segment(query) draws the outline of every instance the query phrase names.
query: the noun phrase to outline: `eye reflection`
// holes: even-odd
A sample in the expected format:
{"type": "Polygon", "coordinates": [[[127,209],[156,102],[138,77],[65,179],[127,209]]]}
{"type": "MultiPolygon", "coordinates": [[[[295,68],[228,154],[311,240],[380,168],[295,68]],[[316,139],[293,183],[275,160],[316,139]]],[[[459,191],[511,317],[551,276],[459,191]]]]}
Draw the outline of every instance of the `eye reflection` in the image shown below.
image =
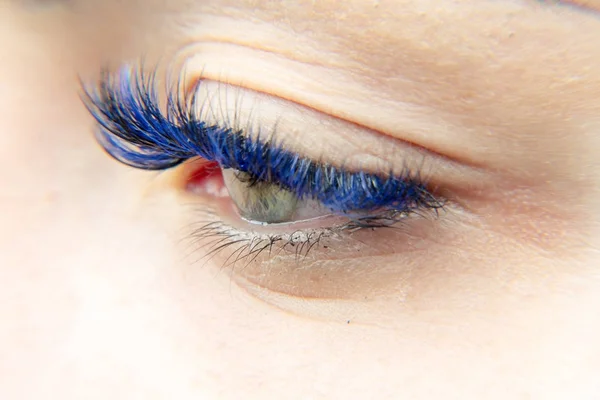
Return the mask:
{"type": "Polygon", "coordinates": [[[236,206],[241,217],[250,222],[258,224],[269,224],[295,222],[332,214],[325,207],[316,201],[308,199],[300,199],[292,192],[282,188],[276,184],[253,179],[251,175],[241,171],[225,167],[222,171],[223,179],[233,202],[236,206]]]}

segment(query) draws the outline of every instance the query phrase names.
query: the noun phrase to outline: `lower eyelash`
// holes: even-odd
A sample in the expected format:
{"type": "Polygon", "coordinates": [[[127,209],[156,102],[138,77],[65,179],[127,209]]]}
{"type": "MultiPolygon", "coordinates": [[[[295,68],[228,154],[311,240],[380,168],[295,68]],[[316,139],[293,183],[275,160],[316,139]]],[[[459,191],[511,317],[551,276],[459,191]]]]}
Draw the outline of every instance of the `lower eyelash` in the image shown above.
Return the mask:
{"type": "Polygon", "coordinates": [[[299,231],[283,234],[257,234],[253,232],[244,232],[231,227],[220,221],[214,221],[205,223],[198,228],[194,229],[191,235],[191,239],[196,242],[202,242],[202,246],[206,253],[203,257],[208,260],[220,253],[228,250],[232,250],[223,263],[222,267],[236,266],[240,262],[247,265],[251,263],[260,255],[265,252],[272,256],[275,251],[275,255],[292,250],[297,259],[306,257],[311,250],[320,243],[322,239],[335,236],[337,233],[335,228],[329,228],[299,231]]]}
{"type": "Polygon", "coordinates": [[[298,262],[307,257],[312,250],[320,247],[329,248],[321,243],[325,240],[333,241],[342,240],[341,234],[351,234],[363,229],[388,228],[396,228],[395,225],[408,217],[408,213],[393,211],[387,211],[374,215],[351,219],[345,223],[336,226],[324,228],[302,229],[279,234],[270,234],[239,230],[219,220],[219,216],[212,212],[204,210],[205,214],[212,219],[196,222],[189,237],[193,243],[200,244],[205,252],[203,258],[206,262],[222,252],[231,251],[223,263],[222,268],[233,267],[241,263],[243,267],[253,262],[262,254],[266,252],[270,257],[284,254],[293,257],[298,262]]]}

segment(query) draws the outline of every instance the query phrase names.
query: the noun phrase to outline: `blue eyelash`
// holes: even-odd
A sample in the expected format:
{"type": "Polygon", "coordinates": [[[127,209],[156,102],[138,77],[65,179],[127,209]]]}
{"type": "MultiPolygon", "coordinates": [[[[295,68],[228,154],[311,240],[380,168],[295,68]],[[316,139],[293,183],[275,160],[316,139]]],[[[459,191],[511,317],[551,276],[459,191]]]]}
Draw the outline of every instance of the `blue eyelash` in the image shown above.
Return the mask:
{"type": "Polygon", "coordinates": [[[262,142],[259,137],[255,139],[243,132],[224,125],[209,124],[199,119],[194,110],[199,109],[194,96],[168,96],[166,103],[166,112],[161,111],[155,84],[155,74],[144,77],[143,70],[124,69],[114,76],[105,71],[96,87],[86,88],[84,102],[99,124],[96,134],[98,141],[111,156],[123,163],[133,167],[151,170],[161,170],[175,166],[188,159],[199,156],[205,159],[218,162],[222,167],[235,169],[248,173],[253,180],[274,183],[294,193],[300,198],[309,198],[317,200],[335,212],[346,214],[386,210],[402,213],[424,208],[439,208],[440,204],[418,179],[411,178],[408,173],[401,176],[389,174],[385,177],[364,172],[351,172],[344,169],[302,157],[271,142],[262,142]]]}

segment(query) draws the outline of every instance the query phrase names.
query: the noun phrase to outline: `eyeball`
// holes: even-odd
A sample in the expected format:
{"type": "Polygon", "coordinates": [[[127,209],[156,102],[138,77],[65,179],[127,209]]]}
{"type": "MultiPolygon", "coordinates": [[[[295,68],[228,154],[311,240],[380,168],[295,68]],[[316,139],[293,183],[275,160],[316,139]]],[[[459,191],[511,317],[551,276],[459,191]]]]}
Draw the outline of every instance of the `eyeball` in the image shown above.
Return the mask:
{"type": "Polygon", "coordinates": [[[223,179],[232,200],[236,206],[241,218],[249,222],[262,225],[271,224],[280,224],[296,222],[332,215],[331,211],[317,201],[306,198],[300,198],[294,193],[273,183],[253,180],[249,174],[241,171],[229,168],[222,168],[223,179]]]}

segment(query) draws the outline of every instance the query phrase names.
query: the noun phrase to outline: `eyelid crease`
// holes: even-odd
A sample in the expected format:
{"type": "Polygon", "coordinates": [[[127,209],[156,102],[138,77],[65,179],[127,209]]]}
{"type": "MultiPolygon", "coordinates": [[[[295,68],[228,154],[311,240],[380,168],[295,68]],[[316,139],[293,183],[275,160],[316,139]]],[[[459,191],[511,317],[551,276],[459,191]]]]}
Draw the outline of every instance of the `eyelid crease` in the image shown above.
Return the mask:
{"type": "MultiPolygon", "coordinates": [[[[226,70],[219,63],[209,64],[206,60],[206,54],[216,50],[204,47],[194,55],[185,60],[185,70],[198,71],[202,79],[236,87],[248,92],[253,92],[285,102],[320,114],[329,119],[343,121],[345,125],[352,126],[359,131],[368,132],[401,143],[403,147],[410,147],[415,152],[426,153],[445,162],[484,172],[487,166],[485,162],[474,159],[459,152],[453,151],[451,147],[439,145],[438,140],[420,140],[429,137],[428,130],[435,133],[434,137],[440,137],[448,128],[450,136],[454,136],[458,130],[462,132],[463,126],[457,127],[441,121],[433,121],[429,115],[425,118],[418,116],[431,111],[431,109],[411,102],[393,105],[390,109],[401,110],[407,116],[403,123],[405,135],[395,134],[372,120],[357,119],[353,113],[344,112],[344,107],[332,106],[332,98],[337,102],[349,101],[355,106],[364,96],[363,92],[349,93],[347,89],[356,88],[355,82],[359,81],[359,76],[335,73],[336,68],[309,69],[296,65],[299,61],[287,58],[277,51],[266,54],[275,58],[264,59],[256,56],[254,47],[227,42],[203,41],[198,45],[224,45],[236,48],[236,60],[245,59],[247,54],[253,61],[252,69],[246,68],[242,65],[228,65],[226,70]],[[252,70],[268,68],[274,74],[281,74],[284,83],[277,86],[270,84],[271,78],[258,74],[255,78],[250,76],[252,70]],[[336,83],[337,91],[341,86],[345,89],[343,97],[323,95],[334,87],[324,83],[330,80],[336,83]],[[314,75],[322,77],[318,82],[310,77],[314,75]],[[286,82],[294,82],[293,86],[286,82]]],[[[225,49],[218,47],[218,53],[222,54],[225,49]]],[[[314,68],[320,68],[317,63],[314,68]]]]}
{"type": "Polygon", "coordinates": [[[267,131],[263,137],[274,138],[289,151],[305,155],[314,160],[327,160],[327,164],[343,167],[349,171],[366,171],[376,174],[392,174],[403,176],[408,171],[413,171],[418,180],[428,183],[429,187],[446,187],[452,193],[463,195],[466,188],[484,194],[490,187],[502,185],[488,170],[480,166],[463,163],[418,145],[374,130],[351,121],[344,120],[304,105],[262,92],[221,81],[206,79],[202,76],[193,78],[194,88],[187,91],[204,90],[197,96],[205,98],[203,104],[209,110],[200,117],[215,123],[225,121],[250,136],[267,131]]]}
{"type": "Polygon", "coordinates": [[[192,52],[194,47],[199,45],[222,44],[236,48],[249,48],[260,53],[271,55],[284,58],[290,61],[312,66],[329,69],[334,68],[342,69],[344,66],[341,62],[335,63],[331,62],[333,57],[326,61],[329,62],[319,62],[316,57],[302,57],[298,54],[294,52],[283,52],[279,49],[267,46],[263,43],[249,42],[240,41],[240,38],[222,38],[212,37],[209,39],[203,39],[192,44],[188,47],[184,48],[179,51],[179,57],[185,57],[186,52],[192,52]]]}
{"type": "Polygon", "coordinates": [[[105,71],[98,87],[87,91],[86,104],[99,123],[97,137],[107,152],[116,159],[130,166],[145,169],[166,169],[197,156],[216,161],[224,168],[232,168],[249,173],[254,179],[277,184],[290,191],[300,198],[311,197],[333,210],[344,213],[366,210],[371,211],[384,208],[403,213],[422,208],[438,208],[442,205],[425,187],[416,173],[406,170],[399,174],[387,173],[385,177],[360,171],[350,172],[343,168],[305,158],[286,150],[270,139],[263,143],[261,136],[243,135],[242,130],[217,124],[210,124],[197,117],[195,92],[191,97],[181,92],[181,81],[176,86],[175,95],[167,96],[166,115],[161,111],[156,90],[155,74],[144,76],[143,70],[126,68],[114,77],[105,71]]]}

